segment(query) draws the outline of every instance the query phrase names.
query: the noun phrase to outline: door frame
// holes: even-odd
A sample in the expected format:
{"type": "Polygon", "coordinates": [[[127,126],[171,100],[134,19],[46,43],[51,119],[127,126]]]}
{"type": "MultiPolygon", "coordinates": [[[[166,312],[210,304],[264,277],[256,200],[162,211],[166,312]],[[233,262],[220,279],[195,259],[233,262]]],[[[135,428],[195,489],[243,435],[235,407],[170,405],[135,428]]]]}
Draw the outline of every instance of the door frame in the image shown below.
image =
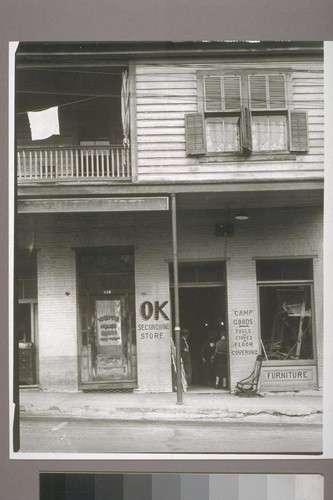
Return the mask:
{"type": "MultiPolygon", "coordinates": [[[[138,387],[137,380],[137,373],[135,361],[136,355],[135,348],[135,340],[133,336],[136,332],[135,327],[135,310],[132,312],[130,304],[133,296],[135,299],[135,288],[124,288],[120,289],[115,288],[111,290],[80,288],[80,278],[78,260],[81,255],[102,255],[128,253],[134,254],[132,247],[116,246],[118,247],[84,247],[74,248],[76,255],[77,309],[77,323],[78,389],[83,391],[98,390],[105,391],[134,389],[138,387]],[[93,381],[82,380],[82,351],[84,346],[87,346],[89,332],[88,331],[89,324],[92,312],[92,298],[101,297],[105,298],[113,296],[121,296],[122,294],[125,298],[125,306],[127,313],[127,339],[129,340],[127,347],[128,361],[131,367],[131,377],[123,380],[93,381]],[[84,313],[81,301],[86,301],[84,313]],[[85,343],[83,343],[83,337],[85,337],[85,343]]],[[[135,300],[133,300],[134,307],[135,309],[135,300]]]]}
{"type": "MultiPolygon", "coordinates": [[[[87,311],[87,320],[91,325],[91,319],[93,314],[96,300],[111,300],[116,297],[122,297],[124,300],[125,314],[123,319],[124,323],[125,333],[127,341],[126,346],[126,354],[127,366],[130,370],[128,378],[108,380],[96,380],[82,381],[82,364],[81,360],[82,354],[82,329],[79,323],[79,389],[86,390],[101,390],[124,389],[132,389],[137,387],[137,382],[135,374],[135,368],[132,353],[131,322],[129,310],[128,297],[129,294],[124,292],[116,292],[111,294],[113,295],[101,294],[100,292],[92,293],[87,293],[88,304],[87,311]]],[[[87,326],[88,336],[89,336],[91,326],[87,326]]],[[[81,316],[81,311],[78,311],[79,317],[81,316]]],[[[89,379],[91,374],[89,368],[89,379]]],[[[89,339],[88,341],[87,348],[89,345],[89,339]]]]}
{"type": "MultiPolygon", "coordinates": [[[[212,259],[208,260],[198,259],[189,259],[187,260],[179,260],[178,263],[179,265],[186,264],[198,264],[202,266],[207,265],[214,263],[219,263],[224,265],[224,280],[222,281],[211,282],[205,281],[193,283],[189,282],[189,283],[179,281],[178,286],[179,289],[193,289],[216,288],[223,289],[223,293],[225,302],[225,326],[227,335],[228,351],[228,385],[227,390],[230,391],[231,369],[230,363],[229,342],[228,314],[228,305],[227,282],[227,261],[223,259],[212,259]]],[[[173,292],[174,288],[174,284],[170,282],[170,300],[172,312],[172,324],[173,322],[174,299],[173,292]]],[[[169,265],[172,264],[169,260],[169,265]]]]}

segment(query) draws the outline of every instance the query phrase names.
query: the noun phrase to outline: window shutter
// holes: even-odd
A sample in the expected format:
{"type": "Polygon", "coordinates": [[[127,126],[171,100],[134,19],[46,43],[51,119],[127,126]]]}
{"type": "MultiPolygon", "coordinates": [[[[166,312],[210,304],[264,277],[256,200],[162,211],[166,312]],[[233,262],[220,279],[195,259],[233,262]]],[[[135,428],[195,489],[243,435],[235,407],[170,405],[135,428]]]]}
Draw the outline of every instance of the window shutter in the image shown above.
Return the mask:
{"type": "Polygon", "coordinates": [[[204,128],[204,124],[203,115],[199,113],[194,113],[185,115],[185,121],[186,143],[186,151],[188,155],[196,155],[205,154],[204,128]]]}
{"type": "Polygon", "coordinates": [[[250,98],[251,108],[254,109],[267,109],[268,101],[267,96],[265,75],[249,75],[250,98]]]}
{"type": "Polygon", "coordinates": [[[269,109],[277,109],[286,108],[286,99],[285,82],[285,78],[283,74],[277,74],[273,75],[268,75],[269,102],[269,109]]]}
{"type": "Polygon", "coordinates": [[[204,82],[205,112],[217,112],[235,110],[240,110],[241,104],[241,95],[240,76],[229,76],[205,77],[204,82]]]}
{"type": "Polygon", "coordinates": [[[260,75],[250,75],[249,77],[250,95],[251,109],[285,109],[287,104],[286,101],[285,75],[281,74],[271,74],[267,75],[264,74],[260,75]]]}
{"type": "Polygon", "coordinates": [[[290,111],[290,151],[308,151],[308,128],[307,111],[290,111]]]}
{"type": "Polygon", "coordinates": [[[252,140],[251,119],[251,113],[248,107],[243,107],[242,112],[241,122],[242,128],[241,127],[242,141],[242,147],[245,152],[249,152],[252,151],[252,140]]]}
{"type": "Polygon", "coordinates": [[[240,76],[224,76],[223,79],[224,101],[226,111],[233,110],[240,110],[241,106],[240,76]]]}
{"type": "Polygon", "coordinates": [[[221,81],[221,77],[204,77],[204,87],[205,109],[208,112],[215,112],[222,111],[222,94],[221,81]]]}

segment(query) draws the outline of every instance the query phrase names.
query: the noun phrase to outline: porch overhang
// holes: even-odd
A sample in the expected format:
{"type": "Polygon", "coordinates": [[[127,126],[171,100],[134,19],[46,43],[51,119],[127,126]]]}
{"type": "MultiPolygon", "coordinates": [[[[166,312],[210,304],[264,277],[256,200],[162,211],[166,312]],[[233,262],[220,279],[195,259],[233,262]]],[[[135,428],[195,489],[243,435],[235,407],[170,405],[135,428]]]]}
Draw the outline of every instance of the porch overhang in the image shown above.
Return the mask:
{"type": "Polygon", "coordinates": [[[324,183],[322,179],[313,180],[274,182],[193,183],[155,184],[120,184],[100,183],[93,186],[78,185],[72,186],[66,184],[59,186],[44,185],[18,186],[18,213],[26,213],[45,212],[49,211],[60,212],[76,212],[160,210],[168,210],[168,201],[171,194],[177,194],[177,210],[218,210],[228,204],[231,210],[243,208],[250,209],[256,208],[260,209],[309,206],[322,206],[324,197],[324,183]]]}

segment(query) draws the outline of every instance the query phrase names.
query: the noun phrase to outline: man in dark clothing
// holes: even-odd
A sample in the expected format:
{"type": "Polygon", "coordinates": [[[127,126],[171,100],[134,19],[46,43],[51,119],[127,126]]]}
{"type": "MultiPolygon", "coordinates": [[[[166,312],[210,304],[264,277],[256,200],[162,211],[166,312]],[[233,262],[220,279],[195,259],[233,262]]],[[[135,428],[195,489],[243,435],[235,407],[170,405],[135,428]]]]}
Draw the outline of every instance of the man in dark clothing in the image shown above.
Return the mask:
{"type": "Polygon", "coordinates": [[[201,352],[202,356],[202,360],[205,366],[206,372],[206,382],[207,386],[214,386],[215,382],[216,369],[215,360],[215,349],[217,337],[217,332],[213,330],[208,333],[208,340],[204,344],[201,352]]]}
{"type": "Polygon", "coordinates": [[[228,347],[225,330],[222,330],[220,340],[216,344],[216,349],[215,347],[216,353],[215,359],[216,365],[216,388],[222,387],[223,388],[227,388],[228,368],[228,358],[227,354],[228,350],[228,347]]]}

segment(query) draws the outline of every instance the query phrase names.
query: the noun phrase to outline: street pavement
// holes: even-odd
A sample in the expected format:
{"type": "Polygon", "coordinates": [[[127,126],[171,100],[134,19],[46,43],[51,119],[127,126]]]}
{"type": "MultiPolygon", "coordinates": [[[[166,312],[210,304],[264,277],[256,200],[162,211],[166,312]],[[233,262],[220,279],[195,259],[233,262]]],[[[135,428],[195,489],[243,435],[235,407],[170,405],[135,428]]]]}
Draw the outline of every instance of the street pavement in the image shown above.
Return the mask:
{"type": "Polygon", "coordinates": [[[240,421],[218,422],[190,421],[164,421],[158,422],[141,420],[122,421],[97,419],[75,419],[40,417],[26,417],[21,420],[20,444],[19,459],[20,454],[31,453],[49,454],[62,453],[70,454],[83,453],[117,454],[122,453],[169,453],[173,454],[192,453],[210,454],[213,459],[215,454],[235,453],[296,454],[319,454],[322,449],[322,439],[321,426],[317,424],[307,424],[289,423],[264,423],[240,421]]]}
{"type": "Polygon", "coordinates": [[[117,420],[128,421],[173,421],[212,422],[245,421],[275,423],[304,423],[321,424],[322,420],[322,393],[318,391],[307,391],[284,393],[263,393],[259,396],[249,397],[241,397],[235,394],[224,391],[212,389],[208,392],[204,391],[192,390],[183,394],[183,404],[177,404],[177,393],[120,393],[92,392],[88,393],[78,392],[52,392],[35,389],[20,389],[20,413],[21,417],[35,416],[117,420]]]}

